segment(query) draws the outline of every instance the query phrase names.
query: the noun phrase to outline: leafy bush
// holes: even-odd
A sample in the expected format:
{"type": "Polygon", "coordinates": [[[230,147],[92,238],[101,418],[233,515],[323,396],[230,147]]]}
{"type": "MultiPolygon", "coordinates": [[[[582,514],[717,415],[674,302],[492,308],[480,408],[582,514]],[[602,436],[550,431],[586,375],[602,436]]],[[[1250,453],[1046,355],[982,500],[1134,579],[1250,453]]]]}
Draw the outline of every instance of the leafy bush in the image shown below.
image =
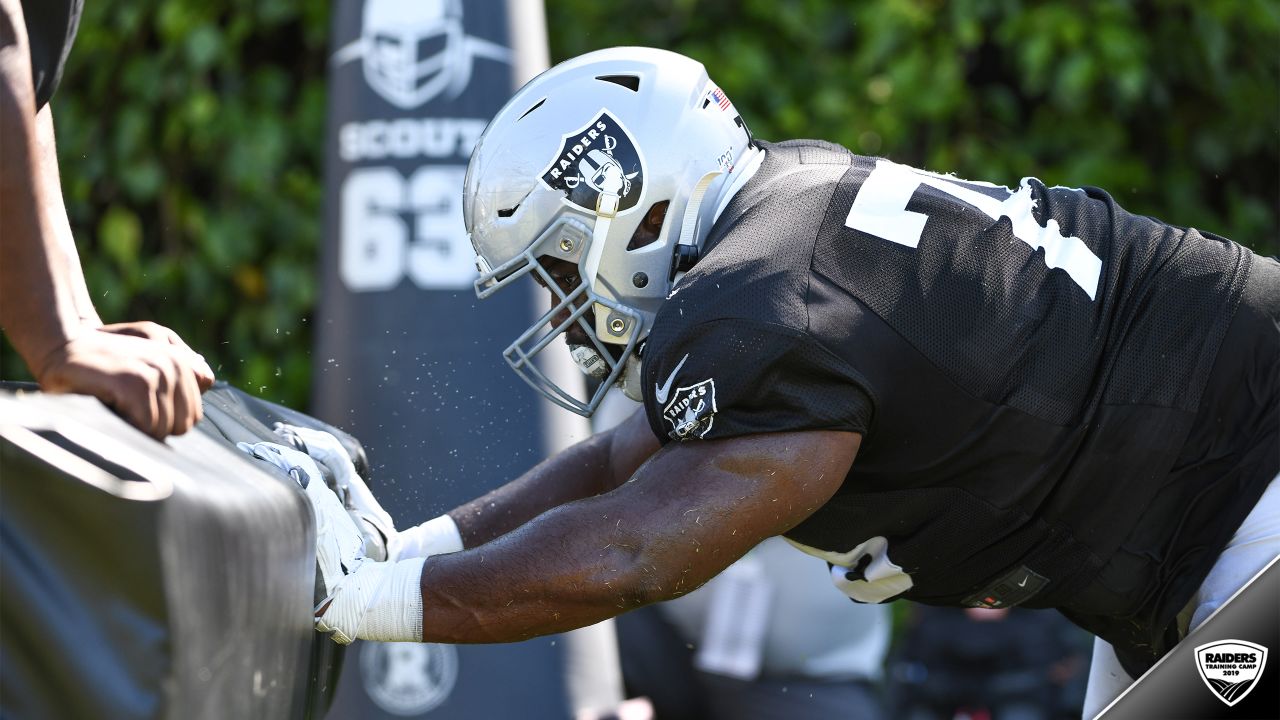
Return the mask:
{"type": "MultiPolygon", "coordinates": [[[[140,0],[136,2],[88,2],[60,89],[52,101],[64,193],[91,292],[103,320],[152,319],[173,328],[208,359],[221,378],[274,400],[305,408],[310,379],[310,332],[307,324],[316,300],[315,264],[319,239],[329,7],[325,1],[298,4],[287,0],[219,0],[215,2],[140,0]]],[[[6,344],[3,376],[13,378],[20,363],[6,344]]]]}
{"type": "MultiPolygon", "coordinates": [[[[1104,186],[1129,210],[1218,232],[1275,255],[1280,187],[1280,5],[1262,0],[1027,2],[1020,0],[895,0],[833,1],[547,0],[553,59],[612,45],[635,44],[669,48],[703,60],[761,138],[822,137],[860,151],[966,177],[1009,183],[1030,174],[1053,184],[1104,186]]],[[[310,378],[311,318],[316,298],[329,3],[322,0],[139,0],[86,3],[81,32],[54,104],[64,189],[92,291],[106,320],[151,318],[172,327],[209,358],[222,378],[267,398],[305,409],[310,378]]],[[[6,377],[16,377],[19,364],[6,344],[1,359],[6,377]]]]}
{"type": "Polygon", "coordinates": [[[1066,186],[1095,185],[1109,190],[1128,210],[1218,232],[1269,254],[1276,254],[1280,153],[1280,5],[1259,0],[1028,2],[1021,0],[864,0],[860,2],[746,0],[742,2],[552,0],[548,5],[553,54],[560,58],[611,45],[644,44],[678,51],[701,60],[739,108],[756,136],[768,139],[815,137],[838,142],[856,151],[965,177],[1009,184],[1027,175],[1066,186]]]}

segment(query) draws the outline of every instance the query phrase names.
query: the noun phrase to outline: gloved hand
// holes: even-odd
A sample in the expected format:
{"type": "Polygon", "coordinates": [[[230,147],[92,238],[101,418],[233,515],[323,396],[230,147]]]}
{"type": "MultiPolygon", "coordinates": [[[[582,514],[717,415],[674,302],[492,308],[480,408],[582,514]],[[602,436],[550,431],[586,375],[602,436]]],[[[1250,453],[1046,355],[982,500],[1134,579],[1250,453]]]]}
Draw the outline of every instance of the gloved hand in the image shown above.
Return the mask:
{"type": "Polygon", "coordinates": [[[331,632],[335,642],[346,645],[356,639],[391,642],[421,642],[423,629],[423,606],[421,588],[422,571],[425,558],[414,558],[397,562],[366,562],[341,579],[315,610],[316,629],[322,632],[331,632]]]}
{"type": "Polygon", "coordinates": [[[330,432],[282,423],[276,423],[275,432],[283,437],[295,436],[303,442],[307,453],[318,462],[326,466],[334,476],[339,486],[344,489],[348,506],[382,533],[388,541],[396,532],[392,517],[383,509],[356,470],[350,456],[340,441],[330,432]]]}
{"type": "Polygon", "coordinates": [[[366,564],[361,533],[334,493],[324,482],[319,468],[310,456],[294,449],[273,443],[263,442],[252,444],[242,442],[237,445],[242,451],[277,466],[299,482],[305,491],[317,523],[317,561],[320,568],[326,595],[332,594],[344,575],[366,564]]]}
{"type": "Polygon", "coordinates": [[[275,431],[283,437],[293,435],[302,440],[309,454],[328,468],[336,478],[339,485],[346,488],[348,505],[363,519],[380,532],[386,541],[387,561],[392,562],[398,560],[460,551],[464,548],[458,528],[450,516],[443,515],[402,532],[396,530],[391,517],[381,506],[355,469],[350,457],[338,439],[331,433],[277,422],[275,431]]]}

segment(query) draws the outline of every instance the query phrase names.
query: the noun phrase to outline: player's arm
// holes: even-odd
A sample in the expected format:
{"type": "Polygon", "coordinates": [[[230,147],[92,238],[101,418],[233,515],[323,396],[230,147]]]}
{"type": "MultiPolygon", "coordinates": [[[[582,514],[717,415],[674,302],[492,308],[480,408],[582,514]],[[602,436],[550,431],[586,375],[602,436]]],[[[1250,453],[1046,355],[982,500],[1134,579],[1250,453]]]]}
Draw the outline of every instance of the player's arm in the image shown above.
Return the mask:
{"type": "Polygon", "coordinates": [[[642,408],[620,424],[574,445],[540,463],[516,479],[450,512],[449,516],[456,522],[465,547],[474,547],[490,541],[522,525],[545,511],[566,503],[606,492],[624,483],[661,446],[648,425],[642,408]]]}
{"type": "Polygon", "coordinates": [[[300,439],[310,455],[330,469],[347,492],[347,502],[359,517],[384,538],[388,560],[396,561],[451,553],[481,545],[519,526],[553,507],[608,491],[628,479],[636,469],[660,447],[640,410],[618,426],[597,434],[549,458],[512,481],[441,516],[405,530],[397,530],[393,519],[381,506],[356,471],[345,448],[333,435],[307,428],[283,425],[277,430],[292,443],[300,439]]]}
{"type": "Polygon", "coordinates": [[[347,578],[329,603],[319,607],[320,630],[335,630],[335,638],[406,639],[419,630],[424,641],[457,643],[511,641],[582,627],[648,603],[677,597],[700,586],[762,540],[790,529],[827,501],[841,484],[855,457],[861,436],[848,432],[810,431],[749,436],[716,441],[673,443],[654,454],[629,480],[610,492],[558,506],[493,541],[467,551],[415,561],[368,564],[347,578]],[[408,586],[416,575],[419,587],[408,586]]]}

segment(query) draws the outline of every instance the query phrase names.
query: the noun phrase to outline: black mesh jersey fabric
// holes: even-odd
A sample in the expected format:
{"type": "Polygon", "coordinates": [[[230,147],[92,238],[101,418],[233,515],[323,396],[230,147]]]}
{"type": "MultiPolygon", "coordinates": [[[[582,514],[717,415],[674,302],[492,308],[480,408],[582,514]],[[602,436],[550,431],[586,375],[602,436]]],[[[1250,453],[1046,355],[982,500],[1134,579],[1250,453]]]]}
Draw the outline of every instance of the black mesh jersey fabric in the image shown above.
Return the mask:
{"type": "MultiPolygon", "coordinates": [[[[1048,580],[1027,606],[1075,608],[1075,617],[1134,615],[1171,600],[1170,568],[1182,566],[1181,549],[1219,542],[1204,528],[1180,526],[1179,503],[1227,491],[1205,478],[1171,481],[1170,471],[1197,419],[1204,389],[1254,259],[1247,250],[1222,238],[1126,213],[1102,190],[1053,188],[1028,178],[1012,189],[921,172],[814,140],[763,145],[767,158],[711,229],[702,258],[678,284],[658,315],[644,353],[644,395],[651,427],[663,441],[709,439],[783,430],[842,429],[863,433],[859,455],[838,495],[788,534],[799,543],[842,554],[879,535],[888,539],[888,559],[913,579],[905,598],[957,605],[1021,564],[1048,580]],[[1123,573],[1108,564],[1119,554],[1126,559],[1123,573]]],[[[1247,490],[1217,524],[1237,527],[1260,481],[1251,476],[1247,490]]]]}
{"type": "Polygon", "coordinates": [[[703,257],[685,276],[661,308],[645,350],[646,401],[655,432],[662,438],[723,437],[788,429],[844,429],[862,432],[868,427],[872,406],[857,372],[821,340],[809,333],[807,294],[815,235],[836,185],[848,167],[847,153],[831,153],[837,164],[791,162],[795,182],[787,182],[788,171],[774,167],[772,156],[734,199],[714,228],[703,257]],[[706,392],[694,402],[688,389],[700,383],[706,392]]]}

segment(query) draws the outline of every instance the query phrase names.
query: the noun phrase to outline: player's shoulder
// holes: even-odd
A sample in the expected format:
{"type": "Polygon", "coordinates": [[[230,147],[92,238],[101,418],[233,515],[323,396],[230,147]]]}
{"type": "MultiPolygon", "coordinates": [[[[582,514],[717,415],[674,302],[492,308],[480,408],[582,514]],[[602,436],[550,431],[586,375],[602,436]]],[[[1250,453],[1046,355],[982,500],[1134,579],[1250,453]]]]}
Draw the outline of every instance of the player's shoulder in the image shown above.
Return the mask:
{"type": "Polygon", "coordinates": [[[765,155],[760,167],[738,195],[736,202],[726,209],[726,214],[760,206],[793,207],[798,200],[807,200],[806,204],[825,204],[837,185],[852,166],[865,159],[842,146],[827,141],[812,139],[799,139],[774,143],[759,141],[758,145],[765,155]]]}
{"type": "Polygon", "coordinates": [[[781,160],[788,160],[801,164],[827,164],[850,165],[858,156],[843,146],[829,141],[817,139],[793,139],[773,143],[765,141],[757,141],[759,148],[781,160]]]}
{"type": "MultiPolygon", "coordinates": [[[[675,353],[684,343],[701,342],[708,326],[769,325],[788,328],[795,332],[806,332],[808,324],[807,294],[812,240],[806,245],[802,236],[788,247],[775,247],[760,241],[757,232],[741,229],[726,234],[722,242],[706,253],[692,269],[678,280],[656,315],[649,342],[653,349],[671,347],[675,353]]],[[[785,219],[780,219],[777,227],[785,227],[785,219]]]]}
{"type": "Polygon", "coordinates": [[[675,289],[663,309],[667,321],[701,316],[708,308],[750,319],[786,323],[798,319],[811,266],[812,253],[823,228],[829,224],[829,207],[836,189],[857,157],[842,146],[819,140],[792,140],[779,143],[759,142],[764,155],[760,165],[720,213],[708,233],[699,261],[675,289]]]}
{"type": "Polygon", "coordinates": [[[818,140],[792,140],[778,143],[759,142],[764,158],[759,168],[730,201],[711,228],[697,263],[675,286],[657,313],[646,353],[665,353],[676,363],[693,344],[703,348],[703,354],[715,353],[717,344],[737,345],[733,338],[766,334],[791,337],[808,332],[808,295],[813,251],[828,214],[827,210],[836,187],[856,156],[841,146],[818,140]]]}

